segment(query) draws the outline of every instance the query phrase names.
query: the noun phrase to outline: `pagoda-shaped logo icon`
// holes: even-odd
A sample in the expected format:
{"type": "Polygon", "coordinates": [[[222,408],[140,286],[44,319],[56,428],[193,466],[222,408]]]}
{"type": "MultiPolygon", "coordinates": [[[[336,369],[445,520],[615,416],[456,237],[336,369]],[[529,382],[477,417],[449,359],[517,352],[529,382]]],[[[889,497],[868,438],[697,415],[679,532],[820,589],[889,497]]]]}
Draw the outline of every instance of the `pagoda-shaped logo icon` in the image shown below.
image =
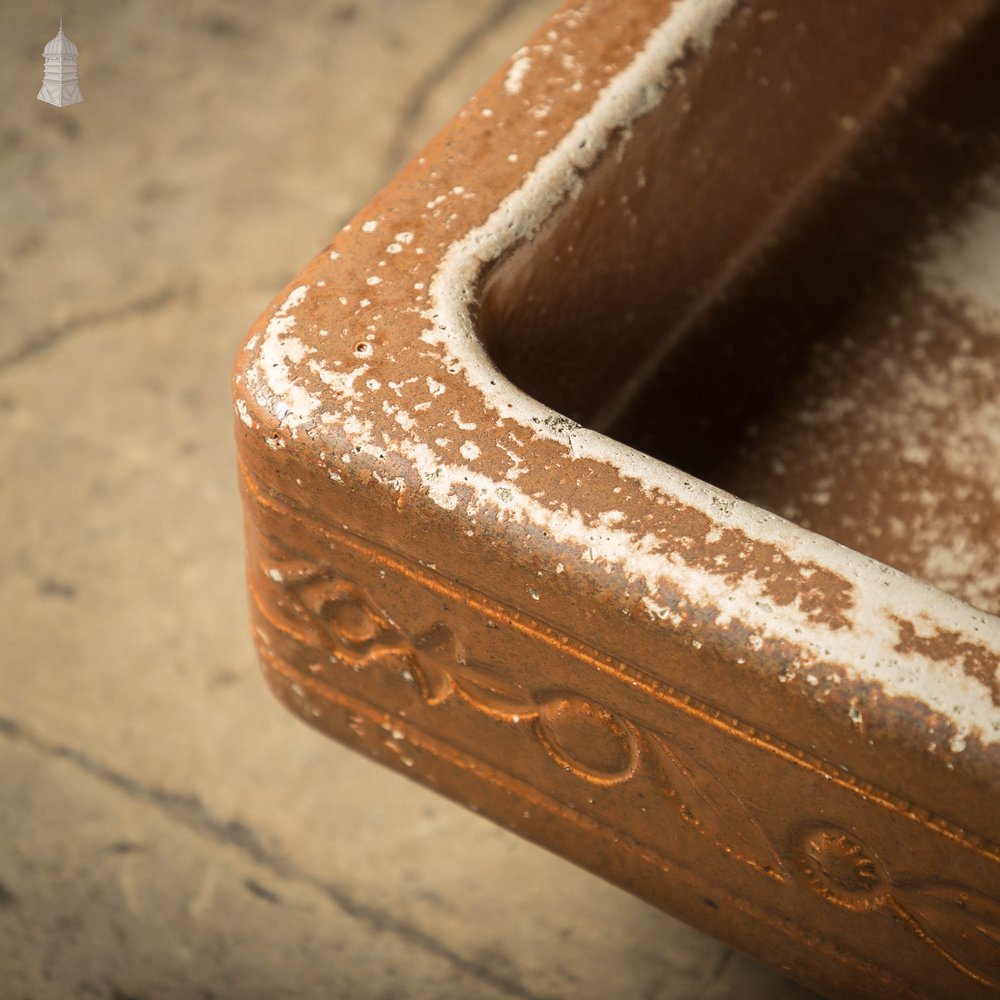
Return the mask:
{"type": "Polygon", "coordinates": [[[62,107],[82,102],[83,98],[79,86],[77,74],[78,48],[64,33],[61,20],[58,34],[45,45],[43,53],[45,67],[43,83],[37,96],[38,100],[46,102],[58,107],[62,107]]]}

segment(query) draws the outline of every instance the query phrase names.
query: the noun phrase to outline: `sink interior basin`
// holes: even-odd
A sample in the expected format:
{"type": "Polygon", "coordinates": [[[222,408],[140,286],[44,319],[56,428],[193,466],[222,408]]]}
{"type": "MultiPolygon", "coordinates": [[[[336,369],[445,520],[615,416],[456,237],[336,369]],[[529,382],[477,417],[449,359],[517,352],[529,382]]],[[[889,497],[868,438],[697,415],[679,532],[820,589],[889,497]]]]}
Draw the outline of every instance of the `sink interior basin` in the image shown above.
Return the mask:
{"type": "Polygon", "coordinates": [[[809,69],[769,81],[763,56],[748,55],[726,80],[686,77],[690,105],[711,104],[714,114],[691,116],[667,102],[633,125],[592,169],[578,191],[534,234],[492,267],[481,281],[478,329],[495,363],[519,387],[569,417],[993,613],[1000,613],[1000,576],[995,549],[1000,522],[1000,107],[992,96],[1000,91],[1000,19],[994,16],[908,93],[895,93],[864,115],[839,114],[839,140],[810,147],[809,121],[795,122],[795,96],[810,85],[809,69]],[[773,102],[760,101],[762,86],[774,92],[773,102]],[[732,87],[731,100],[719,101],[722,86],[732,87]]]}

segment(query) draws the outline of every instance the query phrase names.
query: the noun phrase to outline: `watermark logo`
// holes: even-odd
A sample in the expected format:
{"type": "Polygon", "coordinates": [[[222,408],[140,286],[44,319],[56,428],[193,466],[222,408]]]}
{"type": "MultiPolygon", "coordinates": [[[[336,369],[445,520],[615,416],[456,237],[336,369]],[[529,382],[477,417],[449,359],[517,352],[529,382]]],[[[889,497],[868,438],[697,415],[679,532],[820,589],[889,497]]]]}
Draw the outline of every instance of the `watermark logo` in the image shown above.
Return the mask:
{"type": "Polygon", "coordinates": [[[43,55],[45,65],[43,82],[36,99],[59,107],[63,107],[82,102],[83,98],[80,89],[77,74],[78,48],[64,33],[61,20],[58,34],[45,45],[43,55]]]}

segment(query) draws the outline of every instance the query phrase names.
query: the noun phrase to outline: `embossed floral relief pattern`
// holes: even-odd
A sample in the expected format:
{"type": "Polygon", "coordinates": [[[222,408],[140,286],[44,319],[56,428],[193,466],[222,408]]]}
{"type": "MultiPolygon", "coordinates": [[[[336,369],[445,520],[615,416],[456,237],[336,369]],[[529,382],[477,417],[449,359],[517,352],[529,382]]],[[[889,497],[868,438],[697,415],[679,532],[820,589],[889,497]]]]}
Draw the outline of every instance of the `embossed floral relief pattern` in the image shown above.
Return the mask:
{"type": "Polygon", "coordinates": [[[417,684],[424,701],[433,708],[455,698],[489,718],[530,729],[540,749],[557,765],[593,786],[613,787],[629,781],[642,768],[655,779],[684,822],[731,856],[781,881],[781,858],[750,809],[725,780],[664,734],[654,733],[580,693],[562,690],[526,691],[467,656],[463,643],[441,622],[412,637],[354,583],[338,575],[322,572],[304,561],[264,555],[260,561],[264,575],[282,587],[290,617],[288,631],[355,669],[389,668],[417,684]],[[300,635],[302,623],[308,626],[310,637],[300,635]]]}
{"type": "Polygon", "coordinates": [[[878,910],[892,912],[921,940],[962,973],[986,986],[1000,990],[1000,902],[969,887],[937,879],[895,878],[874,851],[845,829],[832,825],[807,826],[800,834],[794,852],[797,866],[809,885],[832,904],[857,912],[878,910]]]}
{"type": "Polygon", "coordinates": [[[996,987],[1000,956],[1000,903],[968,887],[934,880],[894,879],[880,858],[847,831],[831,824],[803,828],[791,850],[792,870],[775,847],[753,810],[729,780],[714,771],[668,733],[655,732],[574,691],[527,691],[467,656],[463,644],[443,622],[416,635],[409,635],[355,583],[303,561],[264,555],[260,561],[263,574],[280,587],[285,608],[282,626],[294,637],[355,670],[389,669],[416,683],[426,705],[434,707],[456,699],[490,719],[529,728],[539,747],[557,766],[590,784],[609,788],[626,783],[641,771],[652,777],[681,819],[727,854],[781,883],[791,878],[807,885],[831,904],[854,911],[891,911],[922,941],[956,969],[984,985],[996,987]],[[311,634],[302,636],[303,623],[311,634]]]}

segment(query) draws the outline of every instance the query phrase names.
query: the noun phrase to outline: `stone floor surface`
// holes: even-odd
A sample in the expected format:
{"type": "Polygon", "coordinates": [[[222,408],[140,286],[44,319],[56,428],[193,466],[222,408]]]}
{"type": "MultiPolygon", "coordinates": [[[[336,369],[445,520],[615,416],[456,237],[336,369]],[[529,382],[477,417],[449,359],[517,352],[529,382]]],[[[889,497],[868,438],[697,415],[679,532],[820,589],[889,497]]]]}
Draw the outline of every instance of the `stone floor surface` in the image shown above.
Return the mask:
{"type": "Polygon", "coordinates": [[[549,13],[552,0],[371,0],[359,2],[8,0],[0,5],[0,729],[0,998],[500,998],[805,998],[803,989],[564,862],[306,729],[273,701],[260,678],[248,635],[229,390],[229,366],[245,330],[269,300],[549,13]],[[37,101],[43,49],[61,17],[79,52],[83,104],[60,110],[37,101]]]}

